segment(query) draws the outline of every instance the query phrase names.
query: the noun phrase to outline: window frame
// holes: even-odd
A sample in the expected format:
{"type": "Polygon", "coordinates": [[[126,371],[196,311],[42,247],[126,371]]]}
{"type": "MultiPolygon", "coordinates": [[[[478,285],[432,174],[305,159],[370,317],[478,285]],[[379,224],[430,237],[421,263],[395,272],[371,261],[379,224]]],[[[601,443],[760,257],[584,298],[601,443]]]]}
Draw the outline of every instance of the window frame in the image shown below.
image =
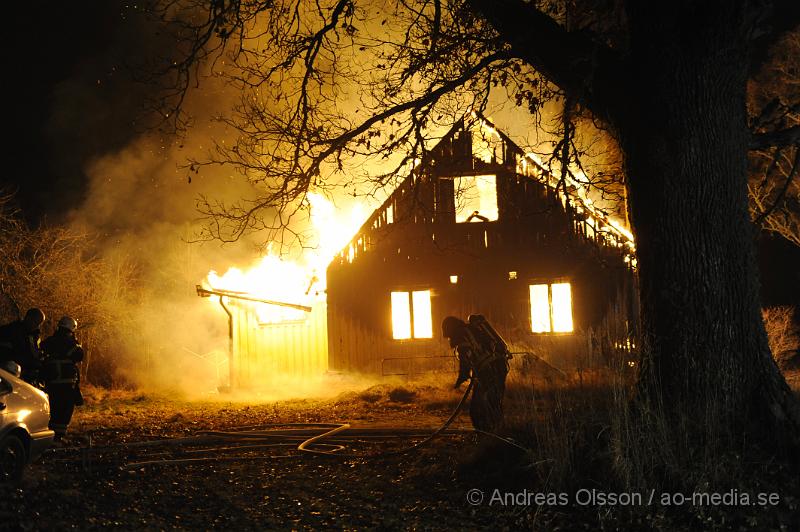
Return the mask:
{"type": "Polygon", "coordinates": [[[405,341],[424,340],[432,340],[434,336],[433,331],[433,290],[429,287],[417,289],[395,289],[390,291],[390,335],[392,340],[401,342],[405,341]],[[428,318],[430,325],[430,336],[417,336],[415,333],[415,315],[414,294],[428,292],[427,303],[430,314],[428,318]],[[406,294],[406,301],[409,319],[409,336],[402,338],[395,337],[394,311],[393,298],[394,294],[406,294]]]}
{"type": "Polygon", "coordinates": [[[445,176],[438,178],[441,180],[447,180],[451,182],[453,188],[449,192],[452,203],[452,211],[453,221],[459,225],[479,222],[488,223],[496,222],[500,220],[500,196],[498,186],[499,179],[497,173],[465,173],[465,174],[450,176],[445,176]],[[492,194],[490,203],[493,203],[493,208],[489,213],[477,211],[479,215],[476,221],[469,220],[473,213],[466,213],[470,209],[463,210],[459,209],[459,194],[465,194],[469,188],[474,187],[478,192],[477,198],[479,205],[481,196],[480,191],[481,189],[478,183],[482,179],[492,179],[491,195],[492,194]],[[457,185],[461,179],[470,179],[475,180],[471,187],[460,189],[457,185]],[[465,216],[465,219],[459,220],[460,215],[465,216]],[[486,220],[479,218],[484,216],[486,220]]]}
{"type": "Polygon", "coordinates": [[[528,308],[529,328],[530,334],[543,335],[569,335],[575,333],[574,307],[574,297],[573,284],[570,279],[556,279],[554,280],[537,280],[528,282],[528,308]],[[569,302],[570,322],[571,328],[567,331],[562,330],[556,331],[555,329],[556,321],[554,313],[553,296],[553,285],[565,285],[569,286],[569,302]],[[534,320],[532,292],[535,286],[547,286],[547,306],[549,322],[548,325],[549,329],[544,331],[535,331],[533,328],[534,324],[534,320]]]}

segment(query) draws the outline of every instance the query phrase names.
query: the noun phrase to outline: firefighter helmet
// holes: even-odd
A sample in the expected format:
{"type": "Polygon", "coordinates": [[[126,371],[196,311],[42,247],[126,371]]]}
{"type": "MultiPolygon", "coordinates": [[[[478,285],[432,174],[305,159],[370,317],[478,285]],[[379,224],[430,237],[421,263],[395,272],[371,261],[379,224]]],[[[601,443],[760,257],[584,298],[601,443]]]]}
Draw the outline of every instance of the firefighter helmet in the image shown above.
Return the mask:
{"type": "Polygon", "coordinates": [[[31,308],[25,313],[24,321],[37,328],[44,322],[46,318],[44,313],[41,309],[37,308],[31,308]]]}
{"type": "Polygon", "coordinates": [[[63,316],[58,323],[58,327],[66,329],[73,332],[77,329],[77,321],[73,318],[69,316],[63,316]]]}

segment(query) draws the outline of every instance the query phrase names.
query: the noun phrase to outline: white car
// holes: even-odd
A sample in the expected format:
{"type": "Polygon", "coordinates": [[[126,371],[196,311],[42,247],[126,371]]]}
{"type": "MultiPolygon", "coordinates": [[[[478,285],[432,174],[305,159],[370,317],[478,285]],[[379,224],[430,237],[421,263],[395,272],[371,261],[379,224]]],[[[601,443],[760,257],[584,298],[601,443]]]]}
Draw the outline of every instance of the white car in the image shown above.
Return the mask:
{"type": "Polygon", "coordinates": [[[20,480],[25,467],[30,462],[34,460],[53,443],[54,431],[47,429],[50,415],[48,396],[44,392],[20,379],[19,366],[13,363],[0,364],[0,484],[11,483],[20,480]]]}

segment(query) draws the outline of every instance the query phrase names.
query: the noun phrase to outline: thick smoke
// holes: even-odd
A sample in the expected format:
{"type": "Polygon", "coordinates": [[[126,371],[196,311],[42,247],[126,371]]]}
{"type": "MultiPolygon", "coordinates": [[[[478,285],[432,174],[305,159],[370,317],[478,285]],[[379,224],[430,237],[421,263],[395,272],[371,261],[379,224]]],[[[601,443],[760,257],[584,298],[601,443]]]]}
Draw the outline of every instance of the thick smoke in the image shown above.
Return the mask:
{"type": "Polygon", "coordinates": [[[124,353],[119,367],[126,378],[145,388],[177,389],[195,392],[213,390],[217,385],[217,373],[227,348],[227,326],[224,314],[219,307],[197,296],[195,289],[211,269],[225,269],[230,263],[247,263],[255,258],[256,250],[252,242],[243,242],[223,247],[216,242],[192,243],[199,230],[195,201],[199,194],[231,200],[252,192],[247,184],[225,175],[206,174],[189,179],[188,173],[180,168],[189,153],[183,146],[208,146],[209,139],[194,133],[185,139],[166,139],[154,134],[142,134],[121,150],[98,158],[87,166],[88,183],[83,204],[70,215],[70,224],[99,235],[98,242],[101,254],[109,258],[122,258],[133,267],[130,284],[129,308],[119,310],[125,317],[118,332],[123,338],[124,353]]]}
{"type": "MultiPolygon", "coordinates": [[[[105,331],[116,337],[95,343],[101,357],[112,358],[117,380],[143,389],[182,394],[187,397],[207,397],[227,382],[228,317],[215,301],[197,296],[196,288],[212,270],[223,273],[231,266],[247,269],[260,258],[264,236],[256,234],[226,245],[214,241],[196,242],[202,226],[195,206],[200,195],[229,204],[258,194],[253,186],[229,168],[205,168],[199,174],[186,169],[187,159],[203,159],[216,141],[223,142],[229,133],[212,118],[227,111],[242,96],[234,89],[208,77],[189,94],[183,109],[193,122],[184,135],[168,134],[151,125],[157,125],[143,109],[149,95],[148,86],[136,82],[125,66],[153,52],[164,39],[152,22],[129,11],[107,49],[81,60],[71,74],[52,89],[51,114],[47,125],[57,176],[54,188],[65,207],[56,211],[52,219],[96,236],[95,252],[119,268],[122,287],[108,295],[113,322],[105,331]]],[[[352,381],[332,383],[329,378],[299,379],[290,375],[272,375],[261,391],[251,397],[261,400],[333,393],[353,385],[352,381]]],[[[296,220],[302,230],[309,223],[300,216],[296,220]]]]}
{"type": "Polygon", "coordinates": [[[197,175],[184,168],[188,157],[202,158],[212,146],[212,136],[223,140],[226,132],[214,124],[211,117],[225,109],[239,96],[234,91],[208,80],[186,100],[185,110],[194,120],[185,137],[159,131],[152,116],[144,110],[152,88],[134,79],[135,67],[166,48],[163,27],[136,12],[136,7],[121,4],[104,10],[103,21],[111,26],[103,39],[105,46],[94,50],[77,60],[66,77],[52,87],[48,102],[50,113],[45,128],[52,170],[51,186],[40,194],[47,199],[50,223],[63,223],[95,236],[93,252],[119,268],[120,289],[98,297],[109,297],[111,326],[103,330],[110,338],[95,342],[96,356],[112,359],[120,380],[148,389],[177,390],[195,394],[216,389],[224,372],[227,349],[227,318],[219,306],[197,296],[195,288],[212,269],[224,272],[231,265],[247,266],[259,256],[255,238],[224,246],[217,242],[192,243],[200,229],[195,204],[200,195],[231,202],[254,194],[253,187],[229,171],[206,171],[197,175]]]}

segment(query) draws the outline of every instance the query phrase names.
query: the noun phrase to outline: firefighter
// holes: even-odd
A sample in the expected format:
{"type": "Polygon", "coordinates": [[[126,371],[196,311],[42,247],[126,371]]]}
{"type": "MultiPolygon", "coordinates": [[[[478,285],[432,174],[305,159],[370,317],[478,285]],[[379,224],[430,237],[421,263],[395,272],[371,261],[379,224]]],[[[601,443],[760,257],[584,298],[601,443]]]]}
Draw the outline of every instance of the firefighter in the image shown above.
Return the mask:
{"type": "Polygon", "coordinates": [[[56,332],[42,343],[42,348],[45,354],[43,369],[45,388],[50,400],[50,419],[49,428],[55,432],[55,441],[62,441],[67,431],[75,406],[79,406],[83,403],[80,391],[80,376],[77,364],[81,362],[84,356],[84,352],[81,345],[76,340],[75,333],[77,326],[77,322],[73,317],[65,316],[59,320],[56,332]]]}
{"type": "Polygon", "coordinates": [[[505,388],[505,380],[509,369],[508,361],[511,357],[505,343],[482,315],[471,315],[466,322],[453,316],[446,317],[442,323],[443,336],[449,339],[450,346],[455,349],[459,360],[459,373],[454,388],[459,388],[463,382],[472,379],[474,384],[473,395],[470,405],[470,416],[475,429],[490,432],[496,430],[502,421],[502,404],[505,388]]]}
{"type": "Polygon", "coordinates": [[[24,318],[4,325],[0,327],[0,361],[14,361],[21,367],[21,377],[25,380],[32,383],[37,379],[41,363],[40,341],[41,327],[46,318],[42,310],[35,308],[31,308],[26,313],[24,318]]]}

